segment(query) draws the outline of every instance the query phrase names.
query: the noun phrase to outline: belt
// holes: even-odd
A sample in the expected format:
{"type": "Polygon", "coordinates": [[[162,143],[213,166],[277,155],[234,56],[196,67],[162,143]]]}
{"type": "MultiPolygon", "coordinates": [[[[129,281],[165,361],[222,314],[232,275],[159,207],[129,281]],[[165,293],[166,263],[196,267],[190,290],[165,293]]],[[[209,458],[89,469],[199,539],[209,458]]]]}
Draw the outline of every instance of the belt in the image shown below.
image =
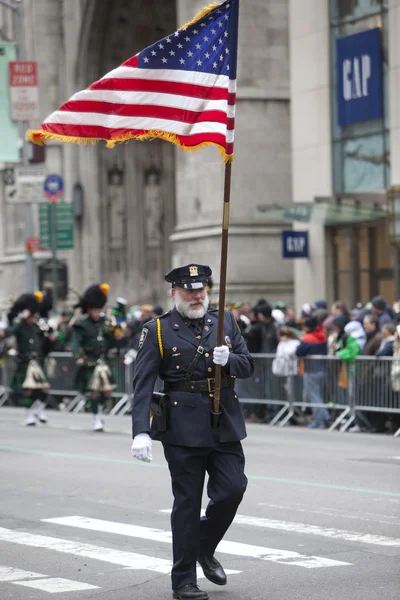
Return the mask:
{"type": "MultiPolygon", "coordinates": [[[[203,380],[193,381],[189,381],[183,380],[175,382],[171,382],[165,381],[164,387],[167,394],[170,391],[182,391],[194,393],[202,392],[213,393],[215,389],[215,378],[210,378],[203,380]]],[[[221,389],[226,388],[234,388],[234,377],[225,377],[221,379],[221,389]]]]}

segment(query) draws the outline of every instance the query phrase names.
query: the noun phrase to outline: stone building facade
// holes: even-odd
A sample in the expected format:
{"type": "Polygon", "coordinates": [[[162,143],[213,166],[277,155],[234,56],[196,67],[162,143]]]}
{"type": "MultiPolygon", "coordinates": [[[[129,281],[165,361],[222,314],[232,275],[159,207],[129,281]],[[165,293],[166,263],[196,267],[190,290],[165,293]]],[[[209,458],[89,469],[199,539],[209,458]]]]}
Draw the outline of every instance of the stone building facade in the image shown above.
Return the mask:
{"type": "MultiPolygon", "coordinates": [[[[82,191],[82,211],[75,215],[75,250],[59,251],[59,259],[67,264],[70,283],[81,289],[89,282],[102,280],[110,282],[113,296],[123,295],[132,303],[165,302],[164,273],[175,265],[192,261],[210,263],[215,273],[215,295],[218,289],[224,167],[216,148],[208,148],[194,154],[182,152],[166,142],[157,140],[149,143],[131,142],[109,151],[102,145],[78,147],[53,143],[46,148],[46,169],[62,176],[65,183],[65,201],[72,202],[77,189],[82,191]]],[[[289,95],[288,0],[246,0],[241,7],[236,152],[233,177],[227,300],[255,300],[261,296],[293,302],[293,276],[291,262],[281,260],[281,221],[265,221],[260,218],[259,205],[289,205],[291,197],[290,119],[289,95]]],[[[84,88],[146,46],[163,37],[191,18],[206,2],[202,0],[23,0],[25,9],[25,33],[28,58],[39,62],[40,122],[76,91],[84,88]]],[[[24,289],[24,256],[23,207],[6,206],[0,185],[0,306],[6,306],[8,297],[24,289]]],[[[13,39],[13,24],[5,8],[0,6],[0,35],[13,39]]],[[[36,267],[50,256],[41,252],[34,255],[36,267]]]]}

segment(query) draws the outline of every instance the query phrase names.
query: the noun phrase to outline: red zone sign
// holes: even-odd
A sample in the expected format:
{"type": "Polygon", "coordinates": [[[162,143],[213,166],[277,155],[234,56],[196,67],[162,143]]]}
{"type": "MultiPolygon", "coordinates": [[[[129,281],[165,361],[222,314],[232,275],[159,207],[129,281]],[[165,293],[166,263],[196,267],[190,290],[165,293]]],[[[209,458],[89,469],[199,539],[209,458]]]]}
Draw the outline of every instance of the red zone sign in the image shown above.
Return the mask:
{"type": "Polygon", "coordinates": [[[11,118],[16,121],[27,121],[39,118],[39,102],[37,66],[37,62],[33,61],[9,61],[9,80],[10,94],[11,118]]]}

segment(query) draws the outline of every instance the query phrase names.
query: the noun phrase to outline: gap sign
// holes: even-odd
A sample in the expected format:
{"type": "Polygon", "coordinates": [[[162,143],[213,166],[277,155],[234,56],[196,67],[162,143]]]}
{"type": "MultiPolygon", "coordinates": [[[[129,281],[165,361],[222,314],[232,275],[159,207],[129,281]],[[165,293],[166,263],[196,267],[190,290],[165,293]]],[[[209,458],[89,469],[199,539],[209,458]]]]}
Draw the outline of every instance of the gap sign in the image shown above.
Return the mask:
{"type": "Polygon", "coordinates": [[[309,258],[308,231],[293,231],[282,231],[282,257],[286,259],[303,258],[309,258]]]}
{"type": "Polygon", "coordinates": [[[369,30],[337,39],[336,45],[337,55],[337,86],[338,120],[339,126],[345,126],[353,123],[377,119],[383,117],[382,80],[382,49],[381,32],[379,28],[369,30]]]}

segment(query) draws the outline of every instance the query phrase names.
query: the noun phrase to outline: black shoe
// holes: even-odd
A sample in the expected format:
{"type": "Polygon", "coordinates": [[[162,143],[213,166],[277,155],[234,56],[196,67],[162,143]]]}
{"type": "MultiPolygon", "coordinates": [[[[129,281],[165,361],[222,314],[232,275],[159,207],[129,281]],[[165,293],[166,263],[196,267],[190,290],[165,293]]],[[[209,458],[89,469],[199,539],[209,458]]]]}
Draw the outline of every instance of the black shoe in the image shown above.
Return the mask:
{"type": "Polygon", "coordinates": [[[205,592],[200,590],[197,585],[192,584],[188,584],[176,590],[173,590],[173,599],[178,600],[209,600],[209,595],[205,592]]]}
{"type": "Polygon", "coordinates": [[[204,555],[200,555],[196,558],[203,570],[204,575],[208,580],[217,585],[226,585],[227,581],[227,577],[221,564],[213,557],[209,557],[204,555]]]}

